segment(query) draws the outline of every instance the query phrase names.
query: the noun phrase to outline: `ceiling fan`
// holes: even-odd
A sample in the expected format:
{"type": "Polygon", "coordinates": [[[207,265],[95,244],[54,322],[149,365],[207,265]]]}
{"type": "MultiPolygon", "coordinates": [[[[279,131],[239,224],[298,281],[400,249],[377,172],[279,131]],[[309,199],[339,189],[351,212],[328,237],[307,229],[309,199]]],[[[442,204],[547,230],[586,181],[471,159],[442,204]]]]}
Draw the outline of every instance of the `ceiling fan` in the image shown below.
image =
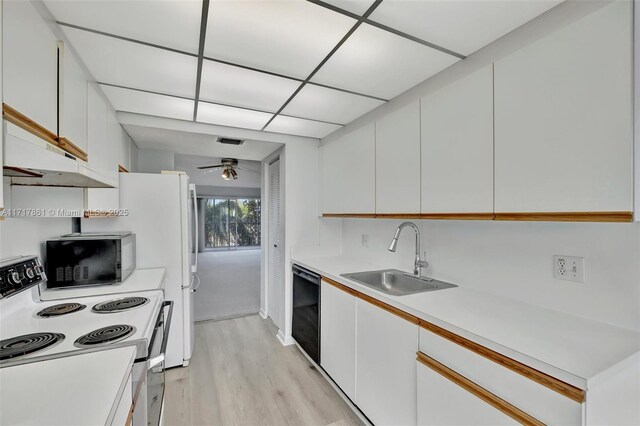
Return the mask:
{"type": "Polygon", "coordinates": [[[219,168],[224,168],[221,175],[224,180],[229,180],[231,179],[236,180],[238,176],[236,169],[238,166],[238,160],[233,158],[221,158],[221,164],[206,166],[201,166],[197,169],[205,170],[219,168]]]}

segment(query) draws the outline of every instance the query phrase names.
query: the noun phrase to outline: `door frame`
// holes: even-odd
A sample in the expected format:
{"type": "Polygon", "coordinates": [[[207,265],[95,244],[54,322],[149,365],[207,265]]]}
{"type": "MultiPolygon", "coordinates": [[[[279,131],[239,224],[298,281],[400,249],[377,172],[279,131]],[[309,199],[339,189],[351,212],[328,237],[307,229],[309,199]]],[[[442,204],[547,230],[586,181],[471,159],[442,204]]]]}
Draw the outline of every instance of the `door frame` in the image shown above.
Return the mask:
{"type": "MultiPolygon", "coordinates": [[[[259,314],[264,319],[270,318],[269,300],[270,274],[270,262],[273,255],[273,248],[269,242],[272,230],[270,229],[269,222],[271,195],[269,188],[269,166],[276,161],[280,161],[280,223],[281,241],[283,245],[285,241],[285,221],[284,208],[285,204],[284,189],[284,146],[270,155],[262,161],[262,172],[263,178],[261,192],[262,203],[261,208],[261,234],[262,245],[261,268],[261,301],[259,314]]],[[[287,247],[282,247],[282,271],[285,272],[284,265],[284,249],[287,247]]],[[[279,322],[282,322],[283,314],[282,309],[279,313],[279,322]]],[[[283,333],[283,330],[279,330],[279,334],[283,333]]],[[[283,278],[283,288],[284,286],[284,276],[283,278]]]]}

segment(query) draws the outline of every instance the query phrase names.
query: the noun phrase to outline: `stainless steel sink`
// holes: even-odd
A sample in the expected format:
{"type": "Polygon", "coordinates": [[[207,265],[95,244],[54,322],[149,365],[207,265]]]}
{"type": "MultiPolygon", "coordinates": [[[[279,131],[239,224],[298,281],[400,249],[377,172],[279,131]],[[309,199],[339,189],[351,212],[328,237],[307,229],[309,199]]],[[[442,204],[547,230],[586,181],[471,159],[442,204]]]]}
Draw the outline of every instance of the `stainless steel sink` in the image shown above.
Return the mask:
{"type": "Polygon", "coordinates": [[[423,292],[434,291],[448,288],[457,287],[456,285],[429,278],[420,278],[411,274],[399,270],[391,269],[386,270],[358,272],[354,273],[342,274],[343,277],[350,279],[387,294],[399,296],[423,292]]]}

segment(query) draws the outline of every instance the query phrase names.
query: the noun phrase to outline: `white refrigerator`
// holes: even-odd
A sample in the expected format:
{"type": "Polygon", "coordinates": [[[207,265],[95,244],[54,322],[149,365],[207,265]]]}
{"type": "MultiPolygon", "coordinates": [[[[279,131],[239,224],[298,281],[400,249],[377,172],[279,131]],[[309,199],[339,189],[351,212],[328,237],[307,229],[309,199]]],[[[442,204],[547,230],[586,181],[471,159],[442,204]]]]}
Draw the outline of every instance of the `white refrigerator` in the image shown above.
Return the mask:
{"type": "Polygon", "coordinates": [[[120,208],[128,210],[128,215],[112,219],[94,219],[84,220],[82,224],[82,232],[107,231],[133,231],[136,235],[137,269],[162,267],[166,268],[165,281],[165,299],[174,301],[174,307],[165,359],[165,367],[186,366],[191,358],[194,345],[194,293],[199,281],[197,275],[197,250],[198,233],[195,184],[189,184],[189,177],[185,174],[163,174],[121,173],[119,181],[120,208]]]}

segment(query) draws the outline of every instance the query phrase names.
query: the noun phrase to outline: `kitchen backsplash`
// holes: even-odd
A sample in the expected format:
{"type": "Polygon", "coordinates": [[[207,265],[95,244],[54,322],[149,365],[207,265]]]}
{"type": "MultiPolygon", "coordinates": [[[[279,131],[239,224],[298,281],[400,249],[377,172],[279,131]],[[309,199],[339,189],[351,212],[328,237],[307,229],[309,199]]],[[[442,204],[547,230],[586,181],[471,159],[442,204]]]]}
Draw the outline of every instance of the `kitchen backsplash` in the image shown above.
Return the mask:
{"type": "MultiPolygon", "coordinates": [[[[420,226],[422,248],[430,265],[425,273],[445,281],[596,320],[640,331],[640,223],[627,224],[460,221],[414,221],[420,226]],[[585,283],[554,280],[552,255],[584,256],[585,262],[585,283]]],[[[342,254],[387,267],[393,267],[407,271],[413,270],[414,236],[411,229],[403,230],[396,254],[386,250],[401,220],[361,219],[342,219],[342,254]],[[363,234],[367,235],[367,242],[363,242],[363,234]]]]}
{"type": "Polygon", "coordinates": [[[0,258],[4,258],[22,255],[29,255],[36,254],[44,258],[45,253],[44,246],[46,240],[51,237],[70,233],[72,228],[72,220],[69,218],[8,218],[0,222],[0,258]]]}

